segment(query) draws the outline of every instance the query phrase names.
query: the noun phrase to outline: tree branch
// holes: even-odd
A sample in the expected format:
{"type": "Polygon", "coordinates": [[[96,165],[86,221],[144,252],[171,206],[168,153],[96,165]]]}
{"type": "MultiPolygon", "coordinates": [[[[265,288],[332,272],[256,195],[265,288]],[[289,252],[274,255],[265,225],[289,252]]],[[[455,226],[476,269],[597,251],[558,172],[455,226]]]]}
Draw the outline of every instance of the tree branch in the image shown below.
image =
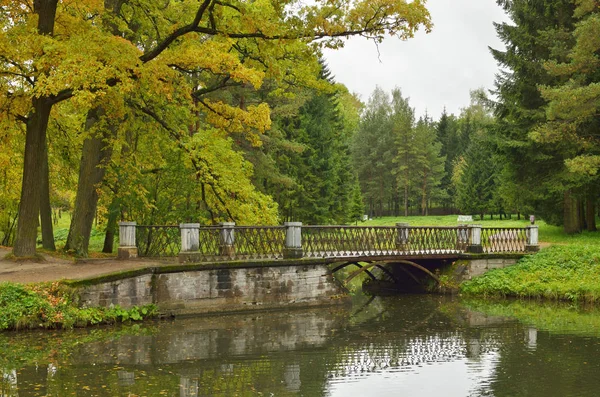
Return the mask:
{"type": "Polygon", "coordinates": [[[161,54],[164,50],[168,48],[170,44],[180,37],[188,33],[195,31],[198,27],[201,20],[206,10],[213,0],[204,0],[200,6],[193,21],[191,23],[176,30],[168,36],[154,48],[148,52],[145,52],[140,58],[141,61],[145,63],[152,60],[161,54]]]}
{"type": "Polygon", "coordinates": [[[230,76],[225,76],[221,81],[209,87],[207,87],[193,91],[191,95],[195,97],[196,99],[200,99],[200,96],[216,91],[220,89],[230,87],[241,86],[244,84],[240,82],[236,82],[228,83],[229,79],[230,81],[230,76]]]}
{"type": "MultiPolygon", "coordinates": [[[[218,181],[219,177],[211,172],[208,163],[205,159],[193,156],[189,148],[186,147],[181,140],[182,135],[173,129],[151,109],[145,106],[141,106],[135,105],[138,109],[149,116],[163,127],[176,141],[178,147],[189,154],[192,164],[197,173],[203,168],[198,163],[199,161],[204,163],[206,172],[216,181],[218,181]]],[[[223,208],[231,220],[235,222],[235,219],[231,213],[222,197],[218,192],[214,183],[212,182],[203,182],[208,184],[213,192],[218,201],[222,204],[223,208]]]]}

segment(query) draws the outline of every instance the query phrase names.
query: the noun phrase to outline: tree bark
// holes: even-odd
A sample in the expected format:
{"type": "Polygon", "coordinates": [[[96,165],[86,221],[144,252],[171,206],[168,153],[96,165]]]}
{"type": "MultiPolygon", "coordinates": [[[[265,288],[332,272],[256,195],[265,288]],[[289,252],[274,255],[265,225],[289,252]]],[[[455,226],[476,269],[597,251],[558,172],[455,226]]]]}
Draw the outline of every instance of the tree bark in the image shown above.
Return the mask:
{"type": "Polygon", "coordinates": [[[588,196],[586,200],[586,218],[587,230],[592,232],[597,231],[595,210],[596,206],[596,196],[592,193],[588,193],[588,196]]]}
{"type": "Polygon", "coordinates": [[[117,198],[113,198],[109,210],[104,243],[102,251],[104,253],[113,253],[114,247],[114,241],[116,233],[116,230],[119,213],[119,204],[117,198]]]}
{"type": "Polygon", "coordinates": [[[564,213],[563,218],[564,228],[564,232],[568,234],[572,234],[579,233],[581,230],[579,220],[579,211],[578,200],[573,196],[571,190],[564,191],[564,213]]]}
{"type": "Polygon", "coordinates": [[[48,149],[46,144],[43,156],[42,163],[42,178],[40,202],[40,214],[42,234],[42,245],[44,249],[54,251],[56,250],[53,232],[52,211],[50,200],[49,170],[48,157],[48,149]]]}
{"type": "Polygon", "coordinates": [[[408,184],[409,183],[405,182],[404,191],[404,216],[407,217],[408,217],[408,184]]]}
{"type": "MultiPolygon", "coordinates": [[[[33,96],[32,101],[32,109],[28,115],[26,125],[26,138],[24,158],[23,175],[18,221],[15,241],[13,249],[13,254],[18,257],[35,255],[42,180],[42,161],[46,144],[46,134],[49,117],[53,103],[48,97],[41,96],[37,97],[33,96]]],[[[34,11],[38,16],[37,30],[40,35],[53,35],[56,11],[58,0],[36,0],[34,4],[34,11]]]]}
{"type": "Polygon", "coordinates": [[[46,145],[46,132],[52,104],[44,97],[32,99],[33,110],[28,117],[26,128],[26,139],[22,186],[16,235],[13,252],[16,257],[34,256],[36,252],[38,217],[40,209],[40,203],[42,179],[42,167],[44,152],[46,145]]]}
{"type": "MultiPolygon", "coordinates": [[[[92,135],[84,140],[82,155],[80,163],[79,177],[75,203],[68,236],[65,247],[65,251],[73,251],[77,256],[88,256],[89,242],[98,200],[97,185],[101,183],[105,174],[105,164],[111,159],[112,153],[111,145],[106,145],[104,141],[112,136],[112,128],[104,128],[101,133],[92,135]]],[[[85,129],[90,130],[97,122],[104,112],[102,108],[97,107],[88,112],[85,129]]]]}

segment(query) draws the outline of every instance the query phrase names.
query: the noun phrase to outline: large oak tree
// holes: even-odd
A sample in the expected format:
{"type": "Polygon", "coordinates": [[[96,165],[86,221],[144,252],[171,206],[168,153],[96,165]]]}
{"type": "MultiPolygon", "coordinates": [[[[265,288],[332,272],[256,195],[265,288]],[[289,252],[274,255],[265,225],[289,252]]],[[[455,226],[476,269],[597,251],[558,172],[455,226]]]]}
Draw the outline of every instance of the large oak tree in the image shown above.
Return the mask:
{"type": "Polygon", "coordinates": [[[187,0],[161,2],[149,1],[87,0],[83,1],[24,0],[1,2],[0,64],[2,117],[22,121],[27,127],[22,189],[14,254],[18,256],[34,255],[35,250],[47,128],[53,107],[62,101],[73,100],[83,109],[99,108],[104,96],[113,93],[125,96],[145,90],[148,101],[136,101],[137,108],[158,123],[164,122],[148,103],[153,98],[164,96],[167,100],[173,89],[164,86],[180,82],[181,98],[198,107],[199,115],[210,125],[229,132],[258,133],[268,126],[268,106],[236,107],[210,99],[210,92],[233,84],[260,87],[264,78],[282,79],[290,75],[290,69],[303,69],[302,60],[311,58],[317,49],[324,46],[335,48],[343,45],[343,37],[358,35],[379,41],[387,34],[409,39],[420,26],[430,29],[429,15],[422,1],[379,0],[375,1],[319,1],[306,5],[300,1],[256,1],[187,0]],[[173,74],[188,74],[211,73],[212,80],[202,79],[194,84],[173,74]]]}

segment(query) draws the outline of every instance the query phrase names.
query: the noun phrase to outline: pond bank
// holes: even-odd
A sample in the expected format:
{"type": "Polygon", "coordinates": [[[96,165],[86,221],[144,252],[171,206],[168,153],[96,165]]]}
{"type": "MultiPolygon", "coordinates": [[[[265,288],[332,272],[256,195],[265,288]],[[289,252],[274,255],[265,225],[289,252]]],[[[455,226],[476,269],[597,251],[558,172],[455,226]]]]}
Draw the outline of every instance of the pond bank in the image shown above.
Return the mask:
{"type": "Polygon", "coordinates": [[[522,258],[516,265],[502,269],[494,270],[464,283],[460,287],[460,293],[470,296],[497,297],[536,298],[555,300],[578,301],[594,303],[600,300],[600,251],[598,246],[573,244],[564,246],[558,245],[542,250],[538,254],[522,258]]]}

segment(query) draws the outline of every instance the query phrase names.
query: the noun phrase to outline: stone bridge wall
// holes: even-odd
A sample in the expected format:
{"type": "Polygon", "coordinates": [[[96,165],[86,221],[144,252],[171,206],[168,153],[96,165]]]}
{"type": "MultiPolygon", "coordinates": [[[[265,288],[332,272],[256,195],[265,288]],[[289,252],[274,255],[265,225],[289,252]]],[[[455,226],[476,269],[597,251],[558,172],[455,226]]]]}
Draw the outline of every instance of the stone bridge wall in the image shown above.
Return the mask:
{"type": "Polygon", "coordinates": [[[91,307],[96,306],[107,307],[113,304],[127,308],[136,305],[156,304],[162,314],[168,315],[233,311],[253,309],[285,307],[293,305],[300,306],[310,306],[336,303],[345,297],[345,291],[334,279],[326,264],[241,267],[224,266],[212,268],[192,268],[186,271],[170,271],[166,269],[156,268],[132,274],[87,280],[79,285],[81,305],[91,307]]]}

